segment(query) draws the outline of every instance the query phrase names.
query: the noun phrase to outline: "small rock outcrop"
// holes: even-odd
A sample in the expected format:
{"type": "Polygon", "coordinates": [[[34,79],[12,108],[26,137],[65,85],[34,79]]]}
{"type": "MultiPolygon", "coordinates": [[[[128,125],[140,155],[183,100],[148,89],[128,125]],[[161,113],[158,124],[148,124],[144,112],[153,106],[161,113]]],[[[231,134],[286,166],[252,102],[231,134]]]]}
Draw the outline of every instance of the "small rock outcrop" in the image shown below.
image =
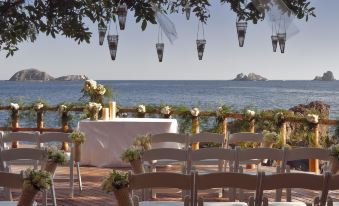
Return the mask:
{"type": "Polygon", "coordinates": [[[319,81],[334,81],[335,79],[333,73],[330,71],[328,71],[324,73],[322,77],[320,76],[316,76],[314,79],[314,80],[319,81]]]}
{"type": "Polygon", "coordinates": [[[55,79],[55,80],[60,81],[77,81],[88,80],[89,78],[85,75],[68,75],[66,76],[62,76],[55,79]]]}
{"type": "Polygon", "coordinates": [[[250,73],[247,75],[243,75],[245,74],[241,73],[237,75],[235,79],[232,80],[237,81],[267,81],[268,79],[259,75],[258,75],[254,73],[250,73]]]}
{"type": "Polygon", "coordinates": [[[51,76],[45,72],[35,69],[31,68],[33,69],[28,69],[19,71],[14,74],[9,80],[10,81],[45,81],[54,80],[54,77],[51,76]]]}

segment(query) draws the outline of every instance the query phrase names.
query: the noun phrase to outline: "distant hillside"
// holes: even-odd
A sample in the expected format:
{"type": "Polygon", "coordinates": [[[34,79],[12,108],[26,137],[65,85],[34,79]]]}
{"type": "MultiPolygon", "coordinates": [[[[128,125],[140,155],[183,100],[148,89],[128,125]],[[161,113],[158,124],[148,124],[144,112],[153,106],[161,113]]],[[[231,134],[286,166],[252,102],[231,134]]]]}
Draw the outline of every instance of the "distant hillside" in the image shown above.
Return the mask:
{"type": "Polygon", "coordinates": [[[335,79],[333,73],[334,72],[328,71],[324,73],[323,76],[316,76],[314,79],[314,80],[319,81],[334,81],[335,79]]]}
{"type": "Polygon", "coordinates": [[[245,74],[241,73],[237,75],[235,79],[232,80],[237,81],[267,81],[268,79],[259,75],[258,75],[254,73],[250,73],[247,75],[243,75],[245,74]]]}
{"type": "Polygon", "coordinates": [[[56,78],[53,77],[47,73],[39,70],[38,69],[30,68],[32,69],[27,69],[16,72],[9,80],[10,81],[49,81],[53,80],[64,81],[70,81],[87,80],[88,78],[87,76],[83,75],[69,75],[56,78]]]}

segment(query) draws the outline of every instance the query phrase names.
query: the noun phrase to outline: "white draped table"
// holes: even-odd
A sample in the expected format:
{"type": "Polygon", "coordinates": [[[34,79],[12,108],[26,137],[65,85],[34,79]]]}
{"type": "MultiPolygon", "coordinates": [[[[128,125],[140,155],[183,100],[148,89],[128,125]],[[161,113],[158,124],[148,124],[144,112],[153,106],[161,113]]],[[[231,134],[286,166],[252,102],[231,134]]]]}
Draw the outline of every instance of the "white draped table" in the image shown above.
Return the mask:
{"type": "Polygon", "coordinates": [[[104,120],[95,121],[83,120],[79,122],[78,127],[79,130],[85,133],[86,137],[86,142],[82,145],[81,160],[81,165],[87,165],[99,167],[124,167],[129,165],[121,161],[121,155],[124,150],[132,145],[134,138],[139,135],[143,135],[148,133],[152,134],[167,133],[176,133],[178,129],[178,124],[176,119],[143,118],[117,118],[113,120],[103,121],[104,120]]]}

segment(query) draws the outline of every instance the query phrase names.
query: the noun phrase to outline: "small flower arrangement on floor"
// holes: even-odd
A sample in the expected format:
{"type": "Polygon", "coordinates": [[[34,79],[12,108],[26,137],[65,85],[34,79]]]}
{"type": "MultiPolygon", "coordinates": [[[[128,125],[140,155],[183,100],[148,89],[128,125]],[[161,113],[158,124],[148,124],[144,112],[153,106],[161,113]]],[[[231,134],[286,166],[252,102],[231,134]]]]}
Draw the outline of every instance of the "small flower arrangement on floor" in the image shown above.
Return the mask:
{"type": "Polygon", "coordinates": [[[115,170],[113,170],[104,180],[102,183],[102,187],[103,191],[107,192],[107,193],[119,190],[125,188],[127,188],[129,184],[128,179],[128,173],[123,171],[115,170]]]}
{"type": "Polygon", "coordinates": [[[48,160],[58,164],[64,164],[67,160],[66,156],[64,152],[65,151],[58,150],[58,148],[54,146],[51,146],[47,148],[48,156],[48,160]]]}
{"type": "Polygon", "coordinates": [[[24,178],[23,189],[27,189],[29,190],[34,189],[38,191],[40,191],[45,190],[50,188],[52,179],[51,175],[47,171],[39,170],[27,169],[24,173],[24,178]]]}

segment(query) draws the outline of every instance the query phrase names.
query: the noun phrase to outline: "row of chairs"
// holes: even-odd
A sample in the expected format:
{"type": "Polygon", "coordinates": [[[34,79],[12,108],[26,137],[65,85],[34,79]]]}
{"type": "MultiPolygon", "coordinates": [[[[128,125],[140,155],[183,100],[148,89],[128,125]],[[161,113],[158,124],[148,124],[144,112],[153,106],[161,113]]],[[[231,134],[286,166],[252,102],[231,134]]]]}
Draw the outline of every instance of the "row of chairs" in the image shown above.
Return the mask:
{"type": "MultiPolygon", "coordinates": [[[[75,163],[77,168],[77,177],[79,185],[79,190],[82,191],[82,185],[79,162],[75,162],[74,159],[73,141],[67,133],[55,132],[44,133],[42,134],[36,133],[14,132],[4,133],[0,133],[1,152],[0,153],[0,171],[11,172],[11,168],[13,165],[20,164],[20,165],[25,164],[33,165],[35,169],[38,169],[38,164],[43,170],[47,159],[47,151],[45,147],[46,145],[51,143],[54,144],[65,142],[69,143],[70,151],[65,153],[70,157],[68,162],[70,170],[69,183],[70,181],[70,196],[73,197],[74,193],[74,169],[75,163]],[[7,146],[7,142],[17,141],[21,142],[34,144],[36,146],[33,148],[21,148],[11,149],[7,146]]],[[[52,194],[53,205],[57,206],[56,200],[56,196],[54,188],[54,182],[52,182],[51,192],[52,194]]],[[[10,195],[8,199],[12,199],[10,195]]]]}
{"type": "Polygon", "coordinates": [[[239,173],[218,173],[200,174],[196,172],[189,174],[181,174],[165,172],[157,172],[159,173],[129,174],[129,187],[132,192],[134,206],[140,205],[145,206],[167,205],[184,206],[234,206],[306,206],[304,202],[269,202],[263,191],[285,188],[299,188],[320,191],[320,196],[314,198],[314,205],[324,206],[326,205],[335,205],[338,203],[333,203],[331,199],[328,195],[329,190],[339,190],[339,175],[331,175],[329,172],[324,175],[319,175],[303,173],[290,173],[266,175],[264,172],[260,172],[255,175],[239,173]],[[198,191],[216,187],[229,187],[240,188],[254,191],[255,196],[249,198],[248,203],[242,202],[205,202],[203,198],[198,195],[198,191]],[[176,188],[190,191],[189,195],[185,197],[185,201],[179,202],[148,201],[148,199],[143,199],[133,194],[133,191],[140,189],[148,189],[150,188],[176,188]]]}

